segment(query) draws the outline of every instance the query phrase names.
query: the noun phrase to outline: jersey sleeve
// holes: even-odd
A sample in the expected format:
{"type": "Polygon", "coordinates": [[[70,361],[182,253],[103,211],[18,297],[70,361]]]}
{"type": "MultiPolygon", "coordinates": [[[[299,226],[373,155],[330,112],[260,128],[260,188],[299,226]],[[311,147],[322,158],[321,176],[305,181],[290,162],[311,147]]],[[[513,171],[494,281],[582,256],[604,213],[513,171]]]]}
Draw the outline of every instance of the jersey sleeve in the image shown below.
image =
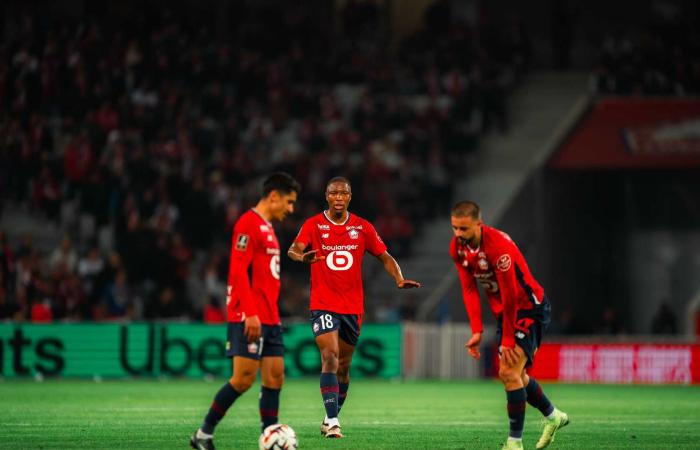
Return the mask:
{"type": "Polygon", "coordinates": [[[450,253],[456,268],[459,278],[461,286],[464,305],[470,322],[472,333],[481,333],[483,329],[481,302],[480,296],[473,276],[469,273],[467,269],[459,263],[454,242],[450,249],[450,253]]]}
{"type": "Polygon", "coordinates": [[[382,254],[387,251],[387,247],[372,224],[366,221],[365,229],[366,237],[365,247],[368,252],[374,256],[378,256],[382,254]]]}
{"type": "Polygon", "coordinates": [[[306,247],[311,244],[312,238],[313,224],[311,220],[306,220],[303,224],[299,232],[294,240],[295,244],[297,242],[302,244],[305,248],[306,247]]]}
{"type": "Polygon", "coordinates": [[[252,262],[257,241],[255,233],[257,231],[248,221],[239,221],[234,228],[233,235],[229,268],[229,294],[240,301],[242,310],[246,317],[258,315],[258,308],[251,290],[251,281],[249,278],[248,269],[252,262]]]}
{"type": "Polygon", "coordinates": [[[502,347],[515,348],[515,332],[517,316],[518,284],[515,268],[513,262],[515,255],[518,251],[514,244],[504,238],[499,244],[496,251],[489,257],[493,258],[490,262],[495,269],[495,275],[499,286],[501,302],[503,308],[502,319],[502,339],[501,343],[502,347]]]}

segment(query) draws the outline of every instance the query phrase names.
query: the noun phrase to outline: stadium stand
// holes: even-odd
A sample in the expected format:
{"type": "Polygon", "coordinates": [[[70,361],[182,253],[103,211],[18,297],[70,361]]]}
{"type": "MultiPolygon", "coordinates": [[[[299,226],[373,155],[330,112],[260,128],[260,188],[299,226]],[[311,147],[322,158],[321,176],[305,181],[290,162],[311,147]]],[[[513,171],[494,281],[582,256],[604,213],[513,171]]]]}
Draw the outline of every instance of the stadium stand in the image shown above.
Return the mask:
{"type": "MultiPolygon", "coordinates": [[[[49,20],[29,5],[10,22],[0,48],[0,137],[0,206],[43,220],[63,238],[36,245],[33,235],[11,227],[1,233],[0,319],[41,321],[185,318],[217,321],[225,289],[231,224],[255,199],[261,175],[273,170],[285,170],[300,180],[304,189],[296,216],[277,231],[283,246],[288,245],[303,218],[322,209],[325,180],[340,173],[353,180],[353,211],[372,219],[396,256],[407,255],[424,222],[448,206],[456,177],[484,133],[508,128],[504,96],[527,68],[528,50],[523,33],[499,32],[494,23],[488,29],[444,21],[444,10],[428,9],[424,26],[392,48],[390,36],[382,35],[381,14],[372,6],[349,3],[336,30],[311,7],[275,1],[231,4],[226,29],[210,25],[211,17],[192,15],[172,5],[165,8],[144,4],[136,16],[95,12],[80,17],[49,20]]],[[[300,316],[306,311],[308,290],[294,276],[284,275],[283,313],[300,316]]],[[[284,270],[304,270],[289,264],[284,270]]]]}

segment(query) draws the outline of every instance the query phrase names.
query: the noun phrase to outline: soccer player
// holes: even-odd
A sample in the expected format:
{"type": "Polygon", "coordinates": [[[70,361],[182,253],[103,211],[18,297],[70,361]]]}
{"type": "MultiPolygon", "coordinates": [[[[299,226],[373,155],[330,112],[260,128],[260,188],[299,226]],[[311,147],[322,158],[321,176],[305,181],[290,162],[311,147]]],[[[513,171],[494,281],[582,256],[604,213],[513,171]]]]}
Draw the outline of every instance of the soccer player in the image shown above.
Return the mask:
{"type": "Polygon", "coordinates": [[[349,385],[349,371],[354,350],[359,337],[364,309],[363,302],[362,261],[365,251],[378,258],[399,289],[417,288],[421,285],[416,281],[404,279],[399,266],[373,227],[368,221],[348,212],[348,208],[352,195],[350,182],[346,178],[336,177],[328,181],[325,194],[329,209],[306,220],[287,254],[292,260],[311,264],[310,322],[322,360],[320,387],[326,414],[321,426],[321,433],[328,438],[342,438],[338,414],[346,398],[349,385]]]}
{"type": "Polygon", "coordinates": [[[278,298],[280,287],[280,247],[271,222],[280,221],[293,212],[300,186],[291,176],[285,173],[273,173],[264,181],[262,196],[256,206],[243,214],[234,225],[226,298],[228,327],[226,348],[228,357],[232,357],[232,376],[218,391],[200,428],[191,436],[190,444],[194,449],[205,450],[214,449],[213,436],[215,428],[237,398],[250,388],[260,369],[262,382],[259,404],[262,429],[277,422],[280,392],[284,377],[284,350],[278,306],[278,298]]]}
{"type": "Polygon", "coordinates": [[[454,206],[451,213],[451,223],[454,235],[450,245],[450,253],[458,272],[462,288],[464,303],[471,323],[472,335],[466,345],[469,354],[476,359],[480,358],[479,348],[483,332],[480,297],[475,283],[481,284],[487,294],[489,306],[498,321],[497,336],[499,344],[500,363],[499,376],[505,387],[510,428],[509,436],[502,449],[523,449],[522,436],[524,424],[526,402],[538,409],[546,417],[543,433],[536,445],[536,449],[543,449],[553,441],[556,431],[570,423],[567,414],[555,408],[534,378],[528,376],[526,369],[532,365],[535,354],[541,342],[542,336],[550,321],[550,304],[544,290],[533,277],[521,252],[508,235],[482,223],[480,209],[476,203],[469,201],[461,201],[454,206]]]}

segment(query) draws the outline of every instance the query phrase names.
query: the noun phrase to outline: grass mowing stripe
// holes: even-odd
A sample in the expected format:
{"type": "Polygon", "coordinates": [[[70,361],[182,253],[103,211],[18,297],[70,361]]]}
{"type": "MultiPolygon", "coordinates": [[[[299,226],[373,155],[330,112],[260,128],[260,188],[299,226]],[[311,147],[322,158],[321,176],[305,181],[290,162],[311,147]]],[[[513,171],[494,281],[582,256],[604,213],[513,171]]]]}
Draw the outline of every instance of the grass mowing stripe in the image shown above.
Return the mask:
{"type": "MultiPolygon", "coordinates": [[[[189,434],[200,424],[215,392],[224,381],[207,382],[199,380],[109,380],[98,383],[76,380],[47,380],[43,382],[5,380],[0,383],[0,404],[2,408],[0,441],[21,448],[61,449],[70,448],[185,448],[189,434]]],[[[498,382],[447,382],[433,381],[393,382],[373,380],[353,380],[346,403],[340,417],[346,439],[324,440],[317,431],[324,413],[318,388],[318,380],[289,380],[282,392],[280,418],[297,430],[302,449],[497,449],[508,433],[503,389],[498,382]]],[[[555,404],[569,413],[572,421],[558,436],[551,449],[698,449],[700,441],[700,386],[624,386],[544,384],[545,391],[555,404]]],[[[217,429],[216,442],[219,448],[256,449],[259,430],[257,384],[235,404],[217,429]]],[[[526,448],[532,448],[539,436],[541,415],[534,408],[528,408],[524,438],[526,448]]]]}

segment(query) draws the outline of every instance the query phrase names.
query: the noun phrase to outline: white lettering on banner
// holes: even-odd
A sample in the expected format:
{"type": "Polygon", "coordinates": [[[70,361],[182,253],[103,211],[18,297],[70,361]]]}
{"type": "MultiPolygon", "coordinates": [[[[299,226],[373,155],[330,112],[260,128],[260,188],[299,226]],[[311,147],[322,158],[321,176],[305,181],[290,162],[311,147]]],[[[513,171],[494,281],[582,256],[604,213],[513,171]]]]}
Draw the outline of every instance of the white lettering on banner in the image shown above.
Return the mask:
{"type": "Polygon", "coordinates": [[[277,280],[281,279],[280,278],[280,258],[279,254],[272,256],[270,260],[270,269],[272,276],[277,280]]]}
{"type": "Polygon", "coordinates": [[[690,384],[692,380],[691,369],[692,352],[689,347],[681,348],[668,348],[652,346],[643,346],[638,349],[637,358],[637,373],[636,382],[647,383],[675,383],[690,384]]]}
{"type": "Polygon", "coordinates": [[[333,246],[322,244],[322,250],[328,251],[351,250],[355,250],[359,247],[358,246],[357,244],[349,245],[333,245],[333,246]]]}
{"type": "Polygon", "coordinates": [[[594,360],[596,368],[597,381],[612,383],[629,383],[633,381],[634,363],[634,349],[630,347],[610,347],[612,348],[600,347],[596,353],[594,360]]]}
{"type": "Polygon", "coordinates": [[[335,271],[343,271],[347,270],[352,266],[353,262],[353,257],[351,253],[343,250],[335,251],[328,254],[325,259],[327,267],[335,271]]]}
{"type": "Polygon", "coordinates": [[[266,248],[266,254],[271,255],[280,255],[280,250],[277,248],[266,248]]]}
{"type": "Polygon", "coordinates": [[[318,228],[321,230],[330,230],[330,226],[326,224],[317,224],[318,228]]]}
{"type": "Polygon", "coordinates": [[[591,376],[593,372],[593,347],[578,347],[562,346],[559,355],[559,378],[563,381],[575,381],[586,382],[591,381],[591,376]]]}
{"type": "Polygon", "coordinates": [[[692,383],[692,350],[690,346],[669,347],[665,346],[641,345],[606,345],[577,346],[563,345],[559,352],[559,381],[621,383],[677,383],[688,384],[692,383]]]}

